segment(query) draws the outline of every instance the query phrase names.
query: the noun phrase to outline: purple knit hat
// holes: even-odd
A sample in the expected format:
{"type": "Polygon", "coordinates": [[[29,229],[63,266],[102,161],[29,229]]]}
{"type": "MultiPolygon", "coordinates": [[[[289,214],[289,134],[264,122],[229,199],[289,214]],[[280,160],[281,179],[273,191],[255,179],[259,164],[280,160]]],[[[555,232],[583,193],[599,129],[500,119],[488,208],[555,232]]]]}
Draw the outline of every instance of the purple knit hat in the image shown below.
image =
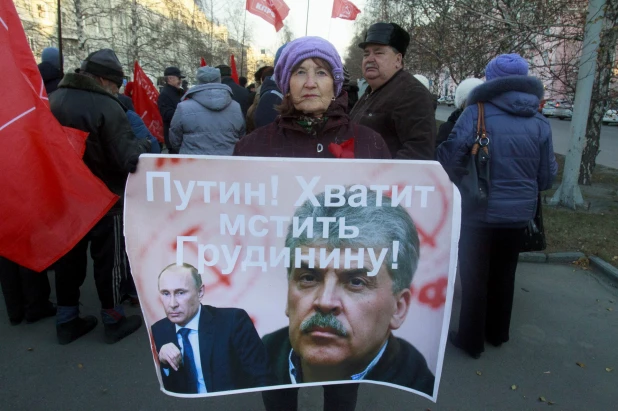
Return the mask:
{"type": "Polygon", "coordinates": [[[311,58],[320,58],[328,62],[332,68],[332,75],[334,80],[335,98],[340,94],[344,80],[343,64],[337,51],[333,45],[324,38],[308,36],[299,38],[291,42],[283,49],[275,67],[275,80],[280,90],[286,95],[289,91],[289,85],[292,72],[292,68],[306,59],[311,58]]]}
{"type": "Polygon", "coordinates": [[[485,76],[487,81],[500,77],[504,77],[516,75],[528,75],[529,63],[518,54],[502,54],[491,60],[486,67],[485,72],[485,76]]]}

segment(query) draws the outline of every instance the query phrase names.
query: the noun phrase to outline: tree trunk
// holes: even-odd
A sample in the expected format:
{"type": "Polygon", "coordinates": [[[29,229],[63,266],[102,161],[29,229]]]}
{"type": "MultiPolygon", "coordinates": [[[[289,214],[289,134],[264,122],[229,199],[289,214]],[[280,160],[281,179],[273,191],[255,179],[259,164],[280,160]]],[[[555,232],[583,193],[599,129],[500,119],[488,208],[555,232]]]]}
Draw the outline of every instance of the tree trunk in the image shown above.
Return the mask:
{"type": "Polygon", "coordinates": [[[133,67],[134,62],[139,60],[138,34],[137,32],[138,28],[139,21],[137,0],[132,0],[131,5],[131,25],[130,29],[131,33],[131,45],[130,49],[131,57],[131,67],[133,67]]]}
{"type": "Polygon", "coordinates": [[[607,0],[605,25],[600,38],[599,51],[597,62],[598,70],[595,77],[589,117],[587,122],[586,141],[582,156],[580,171],[579,184],[586,185],[592,185],[592,176],[596,163],[596,158],[599,152],[602,118],[607,108],[607,104],[609,100],[609,88],[612,76],[612,70],[615,57],[615,53],[618,37],[618,30],[616,30],[616,17],[618,17],[618,1],[614,0],[607,0]]]}
{"type": "Polygon", "coordinates": [[[73,0],[75,8],[76,23],[77,35],[78,38],[77,43],[78,48],[77,52],[77,56],[80,61],[84,60],[87,56],[86,47],[86,38],[84,30],[84,26],[85,14],[82,7],[82,0],[73,0]]]}

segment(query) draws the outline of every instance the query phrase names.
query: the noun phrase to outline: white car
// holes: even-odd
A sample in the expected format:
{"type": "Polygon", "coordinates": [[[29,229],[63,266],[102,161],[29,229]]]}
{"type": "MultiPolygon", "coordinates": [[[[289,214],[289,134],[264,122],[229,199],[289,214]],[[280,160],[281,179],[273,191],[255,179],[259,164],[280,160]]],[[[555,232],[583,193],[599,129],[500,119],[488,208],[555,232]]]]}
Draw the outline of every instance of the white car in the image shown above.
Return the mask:
{"type": "Polygon", "coordinates": [[[614,124],[618,124],[618,110],[613,109],[609,109],[605,114],[601,122],[605,125],[614,124]]]}

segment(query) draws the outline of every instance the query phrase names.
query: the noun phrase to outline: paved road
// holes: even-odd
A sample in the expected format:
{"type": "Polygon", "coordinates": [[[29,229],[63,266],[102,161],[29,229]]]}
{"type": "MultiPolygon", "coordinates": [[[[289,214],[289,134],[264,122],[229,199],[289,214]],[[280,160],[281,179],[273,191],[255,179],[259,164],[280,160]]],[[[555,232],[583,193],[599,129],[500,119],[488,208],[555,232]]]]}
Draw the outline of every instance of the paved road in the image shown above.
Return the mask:
{"type": "MultiPolygon", "coordinates": [[[[521,263],[518,269],[511,340],[500,349],[489,347],[480,360],[474,360],[448,344],[446,353],[444,370],[437,404],[395,389],[366,384],[360,387],[357,411],[460,410],[546,410],[548,405],[537,400],[541,396],[555,403],[554,410],[616,410],[616,388],[618,384],[618,305],[618,288],[592,272],[576,270],[569,266],[521,263]],[[581,369],[575,362],[585,364],[581,369]]],[[[169,397],[159,391],[146,333],[144,329],[111,347],[103,343],[102,326],[67,347],[56,344],[53,318],[29,325],[10,326],[4,307],[4,302],[0,300],[0,355],[2,359],[0,410],[188,410],[263,411],[261,396],[257,393],[192,400],[169,397]]],[[[321,411],[322,390],[318,387],[300,390],[300,409],[304,411],[321,411]]],[[[82,291],[83,313],[96,315],[96,294],[91,271],[82,291]]],[[[454,312],[453,323],[459,317],[454,312]]]]}
{"type": "MultiPolygon", "coordinates": [[[[614,168],[618,168],[618,126],[614,125],[602,126],[600,147],[601,151],[597,158],[597,163],[614,168]]],[[[562,154],[566,154],[570,145],[570,127],[571,123],[568,119],[563,121],[558,119],[549,118],[552,130],[554,149],[556,153],[562,154]]],[[[455,108],[440,105],[437,110],[436,116],[437,120],[446,121],[448,117],[455,108]]]]}

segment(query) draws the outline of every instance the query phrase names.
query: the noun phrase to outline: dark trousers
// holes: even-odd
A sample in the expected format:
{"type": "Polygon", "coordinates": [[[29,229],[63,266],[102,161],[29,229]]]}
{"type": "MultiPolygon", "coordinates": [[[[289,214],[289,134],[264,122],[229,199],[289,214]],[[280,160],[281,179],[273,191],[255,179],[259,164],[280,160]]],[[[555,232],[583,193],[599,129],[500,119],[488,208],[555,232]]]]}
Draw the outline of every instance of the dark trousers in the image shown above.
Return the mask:
{"type": "MultiPolygon", "coordinates": [[[[355,383],[349,384],[327,385],[323,386],[324,392],[323,400],[324,402],[323,411],[354,411],[356,406],[357,399],[357,395],[359,384],[355,383]]],[[[296,411],[298,408],[297,401],[299,388],[289,388],[280,390],[264,391],[262,394],[265,407],[267,411],[296,411]]]]}
{"type": "Polygon", "coordinates": [[[3,257],[0,257],[0,282],[6,305],[8,315],[11,320],[16,320],[20,321],[24,316],[29,314],[35,316],[41,312],[49,308],[50,304],[49,299],[51,290],[46,270],[40,273],[34,271],[21,266],[3,257]]]}
{"type": "Polygon", "coordinates": [[[484,340],[496,345],[509,341],[509,332],[513,301],[515,273],[517,266],[519,251],[522,245],[524,228],[494,228],[462,226],[459,247],[459,266],[462,289],[462,299],[458,334],[461,343],[466,350],[472,353],[484,352],[484,340]]]}
{"type": "Polygon", "coordinates": [[[88,245],[90,245],[90,253],[94,263],[94,278],[102,309],[111,309],[120,304],[122,296],[122,290],[125,286],[128,270],[128,265],[123,234],[123,219],[121,215],[105,215],[77,245],[57,262],[55,266],[55,277],[57,300],[58,306],[79,306],[80,288],[86,278],[87,264],[87,255],[88,245]]]}

